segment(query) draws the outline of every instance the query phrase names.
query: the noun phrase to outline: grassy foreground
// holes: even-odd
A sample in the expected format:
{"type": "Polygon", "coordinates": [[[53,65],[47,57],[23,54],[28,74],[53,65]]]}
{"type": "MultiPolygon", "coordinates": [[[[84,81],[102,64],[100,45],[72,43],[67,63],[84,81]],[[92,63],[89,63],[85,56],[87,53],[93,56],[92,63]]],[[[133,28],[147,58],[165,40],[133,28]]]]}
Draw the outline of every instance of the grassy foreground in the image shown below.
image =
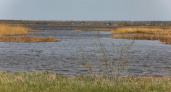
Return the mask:
{"type": "Polygon", "coordinates": [[[6,24],[0,24],[0,42],[58,42],[58,40],[52,37],[41,38],[30,36],[28,36],[30,31],[40,31],[38,30],[33,30],[25,27],[19,26],[13,26],[6,24]],[[16,35],[26,35],[23,37],[19,37],[16,35]]]}
{"type": "Polygon", "coordinates": [[[150,92],[148,91],[155,92],[170,92],[171,90],[171,78],[151,77],[128,77],[124,78],[112,79],[94,77],[80,76],[82,75],[76,76],[67,76],[57,75],[47,72],[41,73],[43,72],[27,73],[22,73],[20,72],[12,74],[12,73],[5,72],[1,72],[0,75],[0,92],[47,92],[139,92],[137,91],[144,92],[150,92]]]}

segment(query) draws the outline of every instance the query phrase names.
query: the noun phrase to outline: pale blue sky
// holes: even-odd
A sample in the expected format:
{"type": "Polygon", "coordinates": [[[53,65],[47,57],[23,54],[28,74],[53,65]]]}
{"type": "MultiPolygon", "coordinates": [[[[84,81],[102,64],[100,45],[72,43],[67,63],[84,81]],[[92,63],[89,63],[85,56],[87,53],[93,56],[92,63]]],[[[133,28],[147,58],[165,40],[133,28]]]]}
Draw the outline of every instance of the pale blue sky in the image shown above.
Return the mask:
{"type": "Polygon", "coordinates": [[[75,20],[99,20],[106,21],[125,20],[138,21],[142,20],[146,20],[151,21],[151,20],[162,21],[170,21],[171,19],[171,0],[0,0],[0,19],[4,19],[25,20],[75,20]]]}

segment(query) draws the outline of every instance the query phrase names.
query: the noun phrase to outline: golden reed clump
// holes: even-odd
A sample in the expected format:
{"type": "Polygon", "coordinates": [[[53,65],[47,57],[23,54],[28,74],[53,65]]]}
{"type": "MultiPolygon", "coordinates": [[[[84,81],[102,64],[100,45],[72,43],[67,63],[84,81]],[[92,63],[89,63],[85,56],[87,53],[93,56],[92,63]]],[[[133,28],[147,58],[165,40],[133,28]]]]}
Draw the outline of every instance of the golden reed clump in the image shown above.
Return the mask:
{"type": "Polygon", "coordinates": [[[141,28],[138,27],[134,27],[136,28],[120,28],[114,29],[113,28],[112,33],[117,34],[148,34],[163,35],[171,35],[171,29],[167,29],[157,28],[145,28],[139,27],[141,28]]]}
{"type": "Polygon", "coordinates": [[[0,37],[0,42],[58,42],[58,40],[52,37],[46,37],[42,38],[34,37],[28,37],[24,36],[26,37],[0,37]]]}
{"type": "Polygon", "coordinates": [[[19,35],[29,35],[29,31],[40,31],[38,30],[33,30],[25,27],[19,26],[11,26],[7,24],[0,24],[0,42],[58,42],[58,40],[52,37],[41,38],[28,36],[20,37],[16,36],[19,35]]]}
{"type": "Polygon", "coordinates": [[[81,30],[76,29],[76,30],[73,31],[77,32],[82,32],[82,30],[81,30]]]}
{"type": "Polygon", "coordinates": [[[15,26],[11,26],[7,24],[0,24],[0,36],[11,35],[27,35],[29,30],[28,28],[17,26],[13,27],[15,26]]]}
{"type": "Polygon", "coordinates": [[[154,28],[149,28],[135,27],[136,28],[132,27],[134,28],[121,28],[113,29],[111,32],[114,34],[118,34],[110,37],[112,38],[123,39],[138,39],[153,40],[159,40],[167,44],[171,44],[171,29],[167,29],[157,28],[158,27],[154,28]]]}
{"type": "Polygon", "coordinates": [[[111,36],[111,38],[122,39],[138,39],[142,40],[140,39],[151,40],[159,40],[166,44],[171,44],[171,36],[166,36],[162,35],[164,36],[158,35],[143,35],[139,34],[141,35],[115,35],[111,36]]]}
{"type": "Polygon", "coordinates": [[[85,31],[111,31],[113,29],[105,28],[92,28],[88,29],[82,29],[85,31]]]}

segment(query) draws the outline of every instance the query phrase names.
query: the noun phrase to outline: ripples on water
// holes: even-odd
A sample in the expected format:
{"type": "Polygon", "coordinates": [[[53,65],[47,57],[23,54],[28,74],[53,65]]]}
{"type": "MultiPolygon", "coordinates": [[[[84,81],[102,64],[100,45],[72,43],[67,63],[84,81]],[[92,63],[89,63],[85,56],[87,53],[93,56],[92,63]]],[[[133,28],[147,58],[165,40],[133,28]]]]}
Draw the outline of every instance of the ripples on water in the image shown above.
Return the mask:
{"type": "MultiPolygon", "coordinates": [[[[37,34],[41,37],[53,36],[54,37],[60,40],[60,42],[54,43],[49,42],[47,43],[12,43],[0,42],[0,70],[3,71],[8,71],[12,72],[21,71],[43,71],[41,70],[48,71],[52,71],[56,73],[68,75],[87,74],[88,74],[86,69],[79,66],[73,59],[73,54],[77,55],[79,58],[81,53],[80,48],[81,47],[84,49],[85,53],[89,55],[93,58],[94,50],[97,49],[95,44],[93,43],[98,41],[95,37],[98,33],[99,32],[93,31],[74,32],[74,30],[46,30],[46,26],[42,32],[33,32],[31,33],[37,34]]],[[[171,45],[165,45],[158,41],[142,40],[135,40],[133,46],[131,47],[132,57],[133,57],[130,62],[130,65],[129,74],[133,76],[140,76],[149,71],[153,76],[165,76],[165,71],[170,71],[171,69],[171,45]]],[[[120,48],[120,44],[123,41],[129,44],[133,41],[132,40],[116,39],[112,39],[108,38],[112,35],[110,32],[101,32],[100,31],[101,37],[102,35],[101,42],[106,44],[107,49],[106,47],[108,53],[112,53],[111,47],[112,49],[111,43],[114,43],[116,48],[120,48]]]]}

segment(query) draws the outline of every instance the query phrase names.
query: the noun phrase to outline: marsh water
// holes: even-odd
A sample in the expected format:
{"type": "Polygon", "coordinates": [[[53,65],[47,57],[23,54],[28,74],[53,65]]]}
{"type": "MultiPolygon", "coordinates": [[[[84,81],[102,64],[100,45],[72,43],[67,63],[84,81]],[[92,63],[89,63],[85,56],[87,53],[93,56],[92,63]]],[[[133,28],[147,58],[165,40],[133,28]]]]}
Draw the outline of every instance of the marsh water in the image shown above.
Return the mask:
{"type": "MultiPolygon", "coordinates": [[[[114,35],[109,32],[100,31],[99,33],[96,31],[88,31],[76,32],[73,30],[78,28],[72,27],[37,26],[31,26],[31,28],[36,29],[41,29],[41,32],[31,32],[31,34],[36,34],[41,37],[47,37],[51,36],[56,38],[60,40],[60,42],[53,42],[31,43],[14,43],[0,42],[0,70],[3,71],[17,72],[18,71],[26,72],[39,71],[50,71],[54,72],[58,74],[70,75],[85,74],[89,74],[86,68],[82,67],[77,63],[73,57],[81,58],[81,54],[84,53],[79,49],[82,48],[87,56],[90,56],[88,60],[94,62],[94,51],[98,48],[96,44],[98,40],[95,35],[101,35],[100,41],[104,44],[106,49],[109,56],[113,56],[113,48],[118,49],[123,42],[127,44],[134,42],[130,49],[131,53],[130,56],[132,57],[129,61],[130,65],[129,66],[129,75],[134,76],[144,76],[147,72],[154,76],[167,76],[171,77],[171,74],[167,73],[171,70],[171,45],[162,44],[160,41],[142,40],[134,40],[120,39],[111,39],[109,36],[114,35]],[[114,48],[113,45],[111,45],[114,44],[114,48]]],[[[97,69],[101,67],[96,67],[97,69]]]]}

